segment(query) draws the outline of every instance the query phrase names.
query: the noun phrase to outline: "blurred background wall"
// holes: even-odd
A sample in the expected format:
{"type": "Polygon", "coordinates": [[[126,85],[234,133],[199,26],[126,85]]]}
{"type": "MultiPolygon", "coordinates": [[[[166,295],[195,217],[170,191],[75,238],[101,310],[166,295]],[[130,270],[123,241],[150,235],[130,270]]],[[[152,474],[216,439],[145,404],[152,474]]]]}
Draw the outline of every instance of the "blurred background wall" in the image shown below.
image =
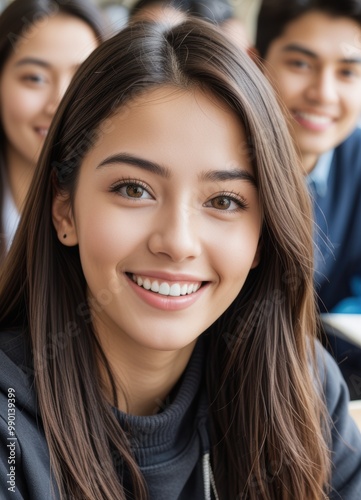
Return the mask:
{"type": "MultiPolygon", "coordinates": [[[[250,40],[253,40],[254,36],[254,20],[259,4],[259,0],[229,0],[235,11],[237,17],[244,22],[250,40]]],[[[121,23],[122,19],[126,19],[127,9],[133,5],[136,0],[88,0],[91,2],[96,3],[105,8],[110,16],[115,19],[119,18],[121,23]],[[119,7],[123,7],[125,9],[120,9],[119,7]]],[[[0,11],[12,1],[10,0],[0,0],[0,11]]],[[[204,0],[205,5],[208,0],[204,0]]]]}

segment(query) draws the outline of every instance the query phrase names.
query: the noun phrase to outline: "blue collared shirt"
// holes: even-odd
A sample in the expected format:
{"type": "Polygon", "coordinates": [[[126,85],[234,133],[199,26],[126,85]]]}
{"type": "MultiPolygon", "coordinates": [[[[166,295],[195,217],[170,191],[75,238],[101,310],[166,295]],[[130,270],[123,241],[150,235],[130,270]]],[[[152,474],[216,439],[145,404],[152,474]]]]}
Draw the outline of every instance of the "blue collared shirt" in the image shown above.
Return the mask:
{"type": "Polygon", "coordinates": [[[334,148],[320,156],[315,166],[306,179],[308,187],[311,187],[316,191],[318,196],[324,197],[327,193],[328,180],[332,161],[334,153],[334,148]]]}
{"type": "MultiPolygon", "coordinates": [[[[307,185],[310,192],[319,197],[323,198],[327,195],[329,174],[334,154],[334,148],[320,156],[314,168],[306,178],[307,185]]],[[[357,275],[350,280],[350,287],[353,293],[352,297],[347,297],[342,300],[332,309],[332,312],[339,313],[361,314],[361,277],[357,275]]],[[[321,262],[317,260],[318,253],[316,251],[315,256],[315,262],[316,268],[322,268],[321,262]]]]}

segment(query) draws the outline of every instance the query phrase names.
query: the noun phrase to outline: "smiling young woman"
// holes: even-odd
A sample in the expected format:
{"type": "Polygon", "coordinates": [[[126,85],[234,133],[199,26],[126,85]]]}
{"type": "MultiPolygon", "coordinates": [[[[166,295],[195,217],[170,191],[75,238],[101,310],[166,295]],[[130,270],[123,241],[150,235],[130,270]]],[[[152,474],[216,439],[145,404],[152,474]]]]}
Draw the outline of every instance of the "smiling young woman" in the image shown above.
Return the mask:
{"type": "MultiPolygon", "coordinates": [[[[37,492],[38,497],[89,499],[241,499],[323,499],[326,494],[351,498],[361,486],[361,437],[347,412],[347,392],[336,366],[315,342],[315,316],[312,277],[312,239],[309,201],[280,110],[264,77],[247,57],[240,55],[215,28],[195,19],[171,28],[149,23],[134,24],[100,46],[82,66],[66,93],[51,127],[20,225],[0,279],[0,354],[4,369],[0,397],[6,398],[9,376],[17,397],[16,452],[19,499],[37,492]],[[328,420],[335,426],[331,435],[328,420]]],[[[0,436],[6,441],[5,414],[0,436]]],[[[7,469],[6,457],[0,455],[2,469],[7,469]]],[[[3,480],[0,491],[6,493],[7,484],[3,480]]]]}
{"type": "Polygon", "coordinates": [[[2,259],[11,244],[40,152],[58,104],[77,68],[104,38],[105,34],[104,22],[100,12],[96,7],[86,0],[73,0],[69,2],[50,0],[15,0],[0,16],[0,174],[1,178],[0,199],[0,258],[2,259]]]}

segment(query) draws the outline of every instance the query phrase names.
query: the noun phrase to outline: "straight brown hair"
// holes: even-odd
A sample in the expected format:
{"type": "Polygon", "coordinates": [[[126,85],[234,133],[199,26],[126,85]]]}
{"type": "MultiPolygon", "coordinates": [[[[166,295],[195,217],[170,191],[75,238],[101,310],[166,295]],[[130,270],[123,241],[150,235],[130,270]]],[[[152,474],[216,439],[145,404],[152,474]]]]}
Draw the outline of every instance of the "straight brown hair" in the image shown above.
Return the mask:
{"type": "Polygon", "coordinates": [[[248,140],[242,146],[249,151],[264,216],[261,263],[249,275],[238,297],[207,332],[210,344],[207,362],[207,391],[210,404],[211,452],[220,499],[314,500],[324,498],[330,475],[329,439],[324,404],[317,381],[314,338],[316,329],[313,284],[312,226],[310,204],[296,156],[281,112],[269,84],[253,62],[234,48],[216,29],[203,21],[189,20],[180,25],[166,28],[152,23],[133,24],[100,46],[81,67],[65,96],[50,129],[18,231],[0,279],[0,328],[24,328],[31,340],[36,390],[57,487],[64,498],[107,500],[131,498],[147,499],[147,488],[128,441],[127,430],[121,428],[104,396],[99,376],[94,376],[94,367],[106,366],[110,381],[113,377],[93,329],[86,294],[86,286],[77,247],[68,248],[60,243],[53,226],[51,213],[54,192],[65,192],[74,198],[80,168],[85,155],[106,132],[107,118],[120,110],[125,112],[130,101],[156,87],[171,85],[184,89],[196,87],[216,96],[238,115],[248,140]],[[119,477],[121,473],[129,476],[132,492],[126,491],[119,477]]]}

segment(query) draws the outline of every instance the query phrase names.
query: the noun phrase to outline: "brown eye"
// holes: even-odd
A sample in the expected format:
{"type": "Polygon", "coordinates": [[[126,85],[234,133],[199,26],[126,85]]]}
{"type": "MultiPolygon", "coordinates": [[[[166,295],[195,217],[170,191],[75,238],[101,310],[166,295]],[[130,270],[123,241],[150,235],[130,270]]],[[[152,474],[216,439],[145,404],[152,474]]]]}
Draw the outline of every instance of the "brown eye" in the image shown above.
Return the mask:
{"type": "Polygon", "coordinates": [[[148,189],[139,182],[125,181],[118,181],[110,187],[110,191],[128,199],[138,200],[153,199],[152,195],[148,191],[148,189]]]}
{"type": "Polygon", "coordinates": [[[225,212],[232,213],[239,211],[245,210],[249,207],[247,203],[240,194],[238,195],[234,193],[227,193],[223,194],[220,194],[211,199],[204,204],[204,206],[213,208],[214,209],[225,212]]]}
{"type": "Polygon", "coordinates": [[[127,196],[134,198],[141,198],[143,195],[145,190],[140,186],[135,184],[130,184],[126,186],[126,192],[127,196]]]}
{"type": "Polygon", "coordinates": [[[231,205],[231,201],[229,198],[225,197],[217,197],[213,199],[212,198],[211,203],[212,207],[217,209],[220,210],[225,210],[229,209],[231,205]]]}

